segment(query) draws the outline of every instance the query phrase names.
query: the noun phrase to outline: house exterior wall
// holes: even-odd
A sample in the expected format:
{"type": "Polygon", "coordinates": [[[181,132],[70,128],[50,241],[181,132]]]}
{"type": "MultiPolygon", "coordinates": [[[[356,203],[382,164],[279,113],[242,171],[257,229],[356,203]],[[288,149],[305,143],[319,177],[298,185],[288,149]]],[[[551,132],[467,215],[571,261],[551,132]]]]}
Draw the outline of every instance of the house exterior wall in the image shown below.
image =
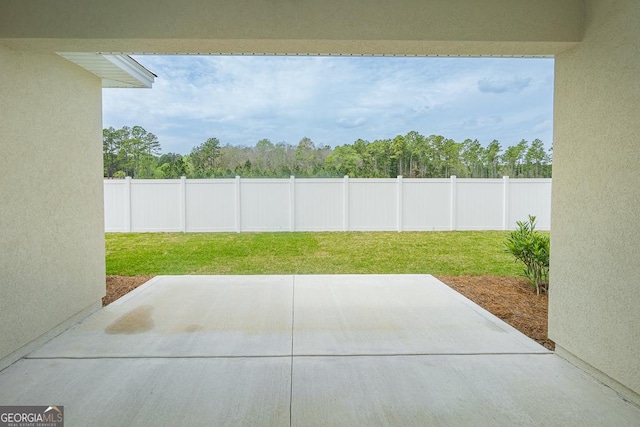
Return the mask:
{"type": "Polygon", "coordinates": [[[558,344],[558,354],[584,362],[599,371],[604,381],[609,377],[622,385],[622,392],[632,390],[637,403],[640,390],[640,248],[637,241],[640,224],[640,57],[637,52],[640,45],[640,3],[635,0],[592,0],[586,2],[586,29],[583,42],[578,46],[556,56],[554,142],[554,169],[552,203],[549,336],[558,344]]]}
{"type": "Polygon", "coordinates": [[[28,344],[74,318],[99,307],[105,288],[101,130],[101,82],[97,77],[53,53],[32,53],[4,48],[0,45],[0,165],[0,369],[29,349],[28,344]]]}

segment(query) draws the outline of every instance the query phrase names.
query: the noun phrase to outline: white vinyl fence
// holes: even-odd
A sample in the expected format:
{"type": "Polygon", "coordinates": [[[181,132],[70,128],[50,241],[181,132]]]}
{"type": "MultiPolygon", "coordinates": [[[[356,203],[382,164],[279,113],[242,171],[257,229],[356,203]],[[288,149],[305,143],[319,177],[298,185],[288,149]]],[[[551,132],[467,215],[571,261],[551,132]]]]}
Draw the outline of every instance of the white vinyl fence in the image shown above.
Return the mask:
{"type": "Polygon", "coordinates": [[[252,232],[275,231],[426,231],[449,230],[506,230],[515,228],[517,221],[527,219],[529,213],[537,217],[539,230],[548,230],[550,226],[551,179],[458,179],[454,175],[449,179],[359,179],[346,177],[339,179],[314,178],[310,179],[245,179],[238,177],[234,179],[172,180],[104,180],[105,212],[105,231],[110,232],[252,232]]]}

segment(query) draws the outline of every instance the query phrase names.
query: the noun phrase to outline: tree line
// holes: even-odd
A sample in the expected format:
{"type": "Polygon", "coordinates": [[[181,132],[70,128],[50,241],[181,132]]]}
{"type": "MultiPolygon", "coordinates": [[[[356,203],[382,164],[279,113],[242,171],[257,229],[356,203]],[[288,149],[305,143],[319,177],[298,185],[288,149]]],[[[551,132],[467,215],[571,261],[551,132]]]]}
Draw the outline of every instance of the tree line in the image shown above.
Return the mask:
{"type": "Polygon", "coordinates": [[[125,127],[120,129],[108,128],[103,130],[104,177],[121,178],[128,176],[135,178],[219,178],[236,176],[251,177],[342,177],[383,178],[401,176],[409,178],[446,178],[453,175],[463,178],[497,178],[505,175],[516,178],[552,177],[552,149],[546,150],[542,141],[535,138],[530,144],[526,139],[504,149],[496,139],[485,147],[477,140],[455,141],[440,135],[425,136],[415,131],[389,139],[370,141],[359,139],[352,143],[331,148],[327,145],[317,145],[306,136],[296,145],[262,139],[253,146],[222,145],[218,138],[210,138],[195,147],[186,155],[171,153],[162,154],[158,137],[139,126],[125,127]]]}

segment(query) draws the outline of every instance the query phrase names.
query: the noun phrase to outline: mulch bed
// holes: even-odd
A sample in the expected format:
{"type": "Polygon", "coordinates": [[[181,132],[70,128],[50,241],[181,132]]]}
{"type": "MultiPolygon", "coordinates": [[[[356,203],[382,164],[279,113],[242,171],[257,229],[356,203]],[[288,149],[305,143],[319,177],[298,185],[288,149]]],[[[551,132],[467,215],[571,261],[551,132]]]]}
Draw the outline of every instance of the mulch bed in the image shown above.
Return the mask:
{"type": "MultiPolygon", "coordinates": [[[[513,277],[483,276],[437,276],[437,278],[455,290],[550,350],[554,350],[555,345],[547,336],[548,296],[544,294],[539,296],[533,291],[526,279],[513,277]]],[[[104,307],[154,277],[150,274],[141,276],[106,276],[106,295],[102,301],[104,307]]]]}
{"type": "Polygon", "coordinates": [[[548,303],[548,294],[537,295],[530,285],[528,279],[513,277],[485,276],[437,276],[438,279],[466,297],[550,350],[555,350],[555,343],[547,337],[548,303]]]}
{"type": "Polygon", "coordinates": [[[127,276],[109,275],[106,278],[106,294],[102,299],[102,303],[103,307],[107,305],[135,289],[139,286],[145,283],[155,276],[151,275],[127,276]]]}

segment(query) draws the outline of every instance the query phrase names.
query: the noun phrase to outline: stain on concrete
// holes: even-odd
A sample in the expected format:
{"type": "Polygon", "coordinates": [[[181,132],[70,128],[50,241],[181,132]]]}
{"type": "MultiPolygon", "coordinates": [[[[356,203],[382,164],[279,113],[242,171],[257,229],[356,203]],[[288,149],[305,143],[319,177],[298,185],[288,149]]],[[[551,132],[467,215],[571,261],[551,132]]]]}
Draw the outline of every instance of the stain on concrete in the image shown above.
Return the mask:
{"type": "Polygon", "coordinates": [[[189,324],[191,325],[185,326],[182,330],[182,332],[191,333],[201,331],[204,329],[202,325],[193,324],[189,324]]]}
{"type": "Polygon", "coordinates": [[[142,305],[121,316],[104,329],[107,334],[137,334],[151,330],[154,326],[154,322],[152,318],[153,306],[149,305],[142,305]]]}

